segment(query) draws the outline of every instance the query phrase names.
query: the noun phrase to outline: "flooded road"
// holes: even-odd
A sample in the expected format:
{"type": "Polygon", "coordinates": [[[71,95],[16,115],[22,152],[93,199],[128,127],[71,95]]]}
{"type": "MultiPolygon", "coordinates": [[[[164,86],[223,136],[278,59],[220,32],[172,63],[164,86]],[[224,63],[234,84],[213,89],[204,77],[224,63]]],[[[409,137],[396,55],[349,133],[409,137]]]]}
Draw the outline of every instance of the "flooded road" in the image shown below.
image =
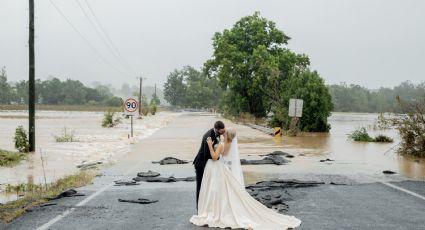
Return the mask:
{"type": "MultiPolygon", "coordinates": [[[[174,176],[178,178],[196,175],[192,164],[160,165],[151,163],[168,156],[192,161],[198,150],[202,135],[210,128],[217,119],[223,120],[227,126],[237,130],[240,143],[241,158],[261,159],[259,155],[276,150],[288,152],[294,155],[290,163],[281,166],[269,165],[243,166],[246,184],[274,178],[298,179],[325,183],[317,187],[301,188],[286,190],[290,196],[285,202],[289,208],[288,214],[298,217],[303,221],[301,229],[347,229],[352,228],[369,230],[371,225],[376,229],[417,229],[423,222],[425,206],[423,202],[425,182],[409,181],[413,177],[421,178],[420,170],[407,170],[399,165],[424,165],[412,159],[400,158],[391,151],[385,152],[395,144],[359,144],[347,140],[346,135],[357,126],[373,122],[374,116],[354,115],[354,118],[344,119],[348,114],[334,114],[331,121],[335,131],[328,134],[309,134],[293,138],[276,139],[246,126],[234,124],[227,120],[211,114],[201,113],[183,113],[148,137],[129,146],[130,152],[121,156],[116,164],[101,169],[103,175],[94,179],[94,183],[77,189],[87,196],[61,199],[54,205],[35,209],[7,225],[5,229],[85,229],[93,228],[104,229],[135,229],[141,226],[147,229],[201,229],[190,224],[189,219],[196,212],[195,199],[195,182],[156,183],[142,182],[138,185],[130,186],[114,186],[116,180],[130,181],[139,172],[152,170],[160,173],[162,177],[174,176]],[[117,199],[137,199],[144,198],[159,201],[148,205],[130,204],[118,202],[117,199]],[[400,173],[389,176],[382,174],[382,170],[389,169],[400,173]],[[329,157],[335,161],[328,163],[318,161],[329,157]],[[405,216],[410,216],[409,221],[405,222],[405,216]]],[[[389,130],[388,134],[396,136],[395,132],[389,130]]]]}
{"type": "MultiPolygon", "coordinates": [[[[375,177],[379,179],[385,177],[381,172],[385,170],[392,170],[406,177],[423,180],[425,179],[425,159],[397,155],[396,151],[399,138],[396,130],[377,131],[372,128],[379,114],[361,114],[333,113],[329,120],[332,127],[330,133],[305,133],[295,137],[270,138],[268,137],[261,138],[245,137],[244,139],[240,138],[241,143],[242,153],[268,152],[274,150],[281,150],[295,155],[295,158],[291,159],[292,163],[284,167],[272,166],[268,167],[268,172],[272,174],[276,177],[285,177],[284,173],[297,174],[303,174],[307,173],[316,174],[358,175],[359,179],[363,175],[368,175],[368,177],[375,177]],[[377,143],[355,142],[348,139],[348,134],[360,127],[369,127],[368,131],[371,136],[380,134],[384,134],[394,139],[394,143],[377,143]],[[325,159],[330,159],[335,161],[327,162],[318,162],[325,159]],[[262,149],[258,146],[265,146],[262,149]],[[255,146],[260,149],[254,149],[255,146]]],[[[271,175],[265,176],[258,167],[252,166],[245,167],[248,176],[253,178],[253,180],[266,179],[271,175]]]]}
{"type": "MultiPolygon", "coordinates": [[[[0,191],[5,189],[6,184],[15,185],[32,181],[36,184],[44,183],[44,175],[45,173],[47,184],[67,175],[73,174],[79,170],[75,167],[83,162],[95,162],[100,161],[106,164],[113,163],[129,152],[131,143],[137,142],[151,135],[158,130],[165,126],[179,114],[167,112],[158,113],[156,116],[148,116],[141,119],[134,119],[134,139],[129,138],[130,128],[130,119],[121,118],[121,122],[118,126],[111,128],[102,128],[101,124],[103,117],[103,112],[80,112],[46,111],[37,111],[36,116],[36,150],[34,154],[29,154],[28,160],[22,162],[18,165],[12,168],[0,167],[0,191]],[[77,141],[75,142],[55,142],[55,136],[62,136],[64,128],[66,128],[68,133],[73,133],[77,141]],[[44,170],[41,164],[44,163],[44,170]]],[[[27,111],[0,111],[0,148],[8,150],[14,150],[14,145],[13,138],[16,127],[22,125],[27,130],[27,111]]],[[[6,195],[0,193],[0,203],[16,199],[16,194],[6,195]]]]}
{"type": "MultiPolygon", "coordinates": [[[[246,126],[235,124],[225,119],[202,113],[191,113],[180,116],[178,122],[173,122],[173,128],[168,130],[166,135],[159,134],[150,139],[144,139],[164,127],[181,114],[169,113],[165,112],[139,120],[135,120],[135,142],[147,142],[140,151],[143,155],[143,159],[148,163],[170,156],[192,161],[198,150],[200,143],[200,138],[207,129],[211,128],[215,120],[222,119],[228,127],[237,129],[241,158],[249,159],[260,159],[260,154],[266,154],[278,150],[290,153],[295,156],[288,165],[280,166],[271,165],[261,166],[243,166],[246,183],[275,178],[305,178],[305,174],[326,177],[330,175],[342,175],[352,177],[361,182],[368,182],[376,180],[385,180],[386,176],[382,174],[382,170],[392,170],[403,176],[416,179],[425,179],[425,160],[400,156],[394,152],[399,137],[394,129],[383,132],[369,131],[371,135],[382,133],[395,139],[395,143],[359,143],[348,140],[347,135],[358,127],[365,126],[369,127],[373,125],[378,115],[374,114],[357,114],[335,113],[328,119],[332,127],[330,133],[309,133],[294,137],[274,138],[246,126]],[[189,123],[196,124],[196,129],[187,129],[189,123]],[[329,162],[318,162],[328,158],[335,161],[329,162]]],[[[101,161],[114,162],[126,156],[129,151],[139,151],[133,149],[128,138],[129,128],[129,120],[125,119],[118,127],[110,129],[101,128],[103,113],[91,112],[62,112],[38,111],[36,120],[37,136],[37,150],[35,154],[30,156],[29,160],[13,168],[0,168],[0,185],[26,183],[31,180],[35,183],[43,183],[43,172],[49,182],[77,171],[76,165],[84,161],[101,161]],[[59,135],[65,126],[69,132],[74,132],[78,142],[68,143],[57,143],[53,140],[55,135],[59,135]],[[45,164],[45,171],[41,167],[41,154],[43,154],[43,160],[45,164]]],[[[13,139],[14,129],[19,125],[26,127],[25,112],[4,111],[0,113],[0,148],[13,150],[13,139]]],[[[187,165],[180,167],[171,166],[166,168],[151,164],[148,169],[165,171],[172,175],[187,172],[192,172],[192,165],[187,165]]],[[[16,199],[16,195],[0,196],[0,202],[16,199]]]]}

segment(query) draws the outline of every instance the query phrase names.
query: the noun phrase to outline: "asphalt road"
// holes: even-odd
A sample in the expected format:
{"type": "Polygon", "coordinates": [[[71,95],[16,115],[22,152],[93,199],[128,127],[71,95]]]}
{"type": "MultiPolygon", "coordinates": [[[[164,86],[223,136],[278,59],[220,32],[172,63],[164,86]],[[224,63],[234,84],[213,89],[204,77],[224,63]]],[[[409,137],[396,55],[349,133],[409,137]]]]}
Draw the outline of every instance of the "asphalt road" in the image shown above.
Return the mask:
{"type": "MultiPolygon", "coordinates": [[[[104,176],[97,178],[94,184],[77,189],[87,195],[82,197],[65,198],[55,201],[56,205],[36,208],[7,225],[0,226],[1,229],[179,229],[206,229],[191,225],[189,219],[196,212],[195,205],[195,182],[181,182],[164,184],[158,183],[144,183],[134,186],[113,186],[113,181],[121,179],[131,179],[138,172],[151,169],[161,172],[164,176],[173,175],[177,177],[190,176],[194,175],[191,165],[182,166],[174,165],[161,167],[150,163],[151,158],[160,158],[175,151],[189,151],[183,142],[198,138],[216,118],[212,116],[190,116],[184,115],[179,117],[165,128],[160,130],[149,138],[133,146],[130,154],[115,165],[104,169],[104,176]],[[117,199],[136,199],[138,198],[157,199],[158,203],[146,204],[120,203],[117,199]],[[153,150],[160,145],[167,145],[168,152],[151,154],[147,157],[139,152],[153,150]],[[174,135],[185,127],[179,136],[174,135]]],[[[425,181],[407,181],[366,183],[362,184],[338,185],[327,184],[316,187],[294,189],[290,191],[293,199],[287,202],[289,206],[288,214],[296,216],[302,220],[302,225],[297,229],[425,229],[425,181]]]]}

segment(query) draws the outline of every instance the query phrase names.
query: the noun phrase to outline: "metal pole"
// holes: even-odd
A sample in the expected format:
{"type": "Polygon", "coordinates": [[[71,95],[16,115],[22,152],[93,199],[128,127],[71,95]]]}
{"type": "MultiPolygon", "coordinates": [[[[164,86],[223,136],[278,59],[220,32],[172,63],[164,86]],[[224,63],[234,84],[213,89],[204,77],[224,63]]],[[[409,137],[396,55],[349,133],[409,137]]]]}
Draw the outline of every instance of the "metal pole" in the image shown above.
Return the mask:
{"type": "Polygon", "coordinates": [[[133,115],[131,115],[131,137],[133,137],[133,115]]]}
{"type": "Polygon", "coordinates": [[[29,109],[29,151],[34,153],[35,149],[35,63],[34,40],[34,0],[29,0],[29,57],[29,99],[28,103],[29,109]]]}

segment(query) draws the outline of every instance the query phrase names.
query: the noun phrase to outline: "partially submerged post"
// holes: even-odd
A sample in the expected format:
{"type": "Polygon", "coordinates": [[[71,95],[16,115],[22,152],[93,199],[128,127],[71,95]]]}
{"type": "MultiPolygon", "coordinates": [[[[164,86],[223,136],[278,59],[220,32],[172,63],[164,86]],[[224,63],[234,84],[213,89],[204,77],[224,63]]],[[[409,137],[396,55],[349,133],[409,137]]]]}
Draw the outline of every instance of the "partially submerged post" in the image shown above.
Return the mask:
{"type": "Polygon", "coordinates": [[[135,116],[139,115],[139,103],[137,99],[133,97],[127,97],[124,101],[124,105],[123,103],[124,109],[124,114],[130,116],[131,118],[131,137],[133,137],[133,116],[135,116]]]}
{"type": "Polygon", "coordinates": [[[291,136],[296,136],[298,131],[298,126],[299,118],[302,117],[303,101],[302,99],[290,99],[289,104],[288,116],[291,117],[291,122],[289,130],[291,136]]]}

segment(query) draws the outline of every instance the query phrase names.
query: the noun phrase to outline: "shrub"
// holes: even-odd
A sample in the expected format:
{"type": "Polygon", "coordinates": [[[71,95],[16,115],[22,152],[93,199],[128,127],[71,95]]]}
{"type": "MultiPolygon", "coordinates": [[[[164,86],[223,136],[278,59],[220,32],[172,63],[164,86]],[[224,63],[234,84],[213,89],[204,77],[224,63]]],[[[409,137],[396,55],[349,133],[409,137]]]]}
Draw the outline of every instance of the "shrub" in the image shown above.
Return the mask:
{"type": "Polygon", "coordinates": [[[398,97],[397,98],[398,102],[402,109],[404,113],[397,115],[391,119],[393,125],[397,128],[401,138],[400,144],[398,149],[398,153],[403,154],[416,156],[421,157],[425,157],[425,96],[419,101],[410,103],[404,102],[398,97]]]}
{"type": "Polygon", "coordinates": [[[382,134],[380,134],[377,136],[373,138],[369,135],[365,127],[362,127],[358,129],[349,134],[349,139],[360,142],[383,142],[387,143],[389,142],[393,142],[393,139],[389,137],[382,134]]]}
{"type": "Polygon", "coordinates": [[[150,109],[149,109],[152,115],[155,115],[157,110],[157,106],[155,101],[152,100],[150,105],[150,109]]]}
{"type": "Polygon", "coordinates": [[[381,134],[379,135],[374,138],[374,142],[386,142],[388,143],[393,142],[393,139],[387,136],[381,134]]]}
{"type": "Polygon", "coordinates": [[[24,126],[18,126],[18,128],[16,128],[14,140],[15,140],[15,148],[18,149],[19,152],[29,152],[29,143],[26,132],[23,127],[24,126]]]}
{"type": "Polygon", "coordinates": [[[120,118],[118,117],[114,119],[114,117],[115,113],[110,111],[109,111],[104,114],[104,117],[102,121],[102,127],[108,128],[116,126],[120,121],[120,118]]]}
{"type": "Polygon", "coordinates": [[[4,166],[8,167],[13,166],[19,163],[21,160],[26,159],[26,155],[25,153],[13,152],[0,149],[0,166],[4,166]]]}
{"type": "Polygon", "coordinates": [[[64,127],[62,131],[62,134],[59,136],[55,136],[56,143],[57,142],[74,142],[78,141],[78,140],[74,138],[74,132],[68,133],[66,127],[64,127]]]}
{"type": "Polygon", "coordinates": [[[354,131],[350,134],[348,135],[349,139],[351,139],[355,141],[364,142],[372,142],[374,139],[371,137],[369,135],[366,129],[367,128],[362,127],[354,131]]]}

